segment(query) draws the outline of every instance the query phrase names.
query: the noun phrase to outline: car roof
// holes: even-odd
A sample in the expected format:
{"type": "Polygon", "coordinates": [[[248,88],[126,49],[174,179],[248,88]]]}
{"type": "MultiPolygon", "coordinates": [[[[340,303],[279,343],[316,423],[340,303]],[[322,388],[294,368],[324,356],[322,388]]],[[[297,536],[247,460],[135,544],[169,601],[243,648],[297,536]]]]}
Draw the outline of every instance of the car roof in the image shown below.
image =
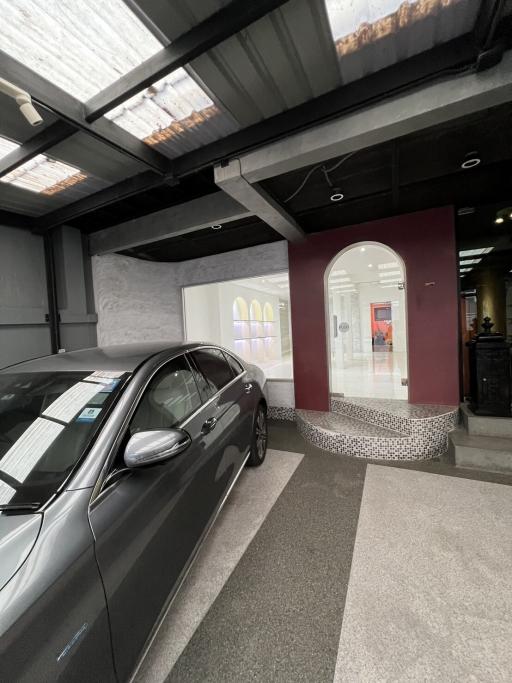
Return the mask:
{"type": "Polygon", "coordinates": [[[4,373],[12,372],[91,371],[98,370],[131,372],[149,358],[157,354],[168,351],[170,356],[197,347],[200,343],[163,342],[137,343],[96,347],[46,356],[12,365],[0,371],[4,373]]]}

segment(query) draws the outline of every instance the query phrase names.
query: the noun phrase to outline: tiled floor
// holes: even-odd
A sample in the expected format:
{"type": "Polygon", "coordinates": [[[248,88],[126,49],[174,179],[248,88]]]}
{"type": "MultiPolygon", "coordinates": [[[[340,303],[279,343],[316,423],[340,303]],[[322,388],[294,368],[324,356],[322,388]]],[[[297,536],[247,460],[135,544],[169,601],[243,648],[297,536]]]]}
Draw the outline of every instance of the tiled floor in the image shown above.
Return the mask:
{"type": "Polygon", "coordinates": [[[512,477],[456,469],[444,462],[368,464],[365,460],[328,454],[302,441],[293,424],[282,422],[270,425],[270,454],[263,468],[244,473],[230,505],[226,507],[180,598],[172,609],[140,671],[137,681],[216,682],[311,682],[451,681],[512,681],[512,662],[510,658],[512,582],[509,562],[512,551],[512,487],[512,477]]]}
{"type": "Polygon", "coordinates": [[[344,367],[338,366],[334,363],[331,369],[331,392],[336,393],[343,393],[348,396],[407,399],[408,395],[408,387],[400,385],[402,377],[407,377],[407,364],[405,354],[396,352],[383,353],[377,352],[355,354],[350,360],[345,361],[344,367]]]}

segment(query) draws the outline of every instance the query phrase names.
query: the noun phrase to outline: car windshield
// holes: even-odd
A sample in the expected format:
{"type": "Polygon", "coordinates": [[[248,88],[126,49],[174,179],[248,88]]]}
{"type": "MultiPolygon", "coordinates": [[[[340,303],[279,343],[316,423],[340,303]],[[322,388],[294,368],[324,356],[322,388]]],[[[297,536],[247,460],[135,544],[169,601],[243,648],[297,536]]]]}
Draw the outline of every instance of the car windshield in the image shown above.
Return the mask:
{"type": "Polygon", "coordinates": [[[27,506],[35,508],[43,504],[58,490],[82,457],[121,388],[127,375],[121,372],[86,371],[70,372],[0,373],[0,509],[18,509],[27,506]]]}

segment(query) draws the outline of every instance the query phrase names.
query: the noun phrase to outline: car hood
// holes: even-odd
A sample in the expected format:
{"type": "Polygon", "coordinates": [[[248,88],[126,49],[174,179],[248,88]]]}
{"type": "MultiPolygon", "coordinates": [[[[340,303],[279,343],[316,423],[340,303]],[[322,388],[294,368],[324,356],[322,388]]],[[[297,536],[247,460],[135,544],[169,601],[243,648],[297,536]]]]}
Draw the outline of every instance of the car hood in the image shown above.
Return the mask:
{"type": "Polygon", "coordinates": [[[2,589],[24,563],[34,546],[42,524],[42,514],[7,514],[0,511],[0,589],[2,589]]]}

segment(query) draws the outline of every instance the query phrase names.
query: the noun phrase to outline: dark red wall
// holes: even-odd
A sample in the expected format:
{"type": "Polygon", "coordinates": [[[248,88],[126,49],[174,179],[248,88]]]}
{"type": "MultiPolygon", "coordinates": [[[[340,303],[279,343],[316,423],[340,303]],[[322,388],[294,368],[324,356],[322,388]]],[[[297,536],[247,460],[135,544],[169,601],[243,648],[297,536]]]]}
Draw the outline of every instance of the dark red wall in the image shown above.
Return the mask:
{"type": "Polygon", "coordinates": [[[406,282],[409,376],[409,401],[413,403],[455,405],[459,403],[458,320],[457,267],[453,208],[444,207],[314,234],[301,244],[289,244],[289,265],[296,407],[317,410],[329,410],[329,388],[324,291],[324,275],[329,264],[340,251],[356,242],[379,242],[391,248],[403,259],[406,269],[406,282]]]}

